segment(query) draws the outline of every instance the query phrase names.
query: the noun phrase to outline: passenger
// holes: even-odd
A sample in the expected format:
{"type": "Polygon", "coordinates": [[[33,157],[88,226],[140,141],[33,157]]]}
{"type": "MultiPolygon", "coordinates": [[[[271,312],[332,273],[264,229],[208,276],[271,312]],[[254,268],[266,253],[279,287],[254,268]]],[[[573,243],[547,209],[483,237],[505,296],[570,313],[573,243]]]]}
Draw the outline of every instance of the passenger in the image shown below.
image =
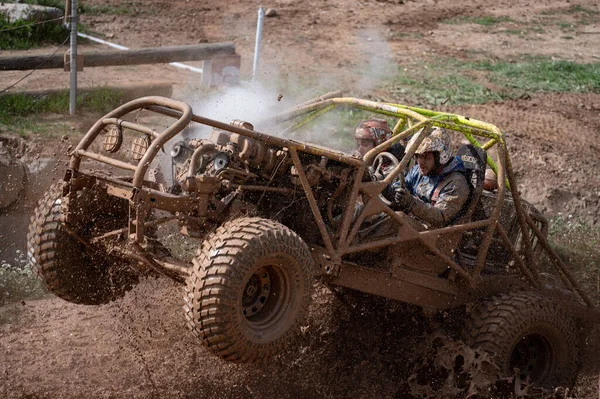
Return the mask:
{"type": "Polygon", "coordinates": [[[422,142],[416,151],[417,164],[410,170],[405,179],[405,187],[401,186],[400,182],[393,183],[394,197],[392,204],[393,209],[412,214],[431,227],[442,227],[453,223],[469,198],[470,189],[464,173],[465,168],[460,158],[453,156],[449,135],[442,129],[434,128],[422,142]]]}

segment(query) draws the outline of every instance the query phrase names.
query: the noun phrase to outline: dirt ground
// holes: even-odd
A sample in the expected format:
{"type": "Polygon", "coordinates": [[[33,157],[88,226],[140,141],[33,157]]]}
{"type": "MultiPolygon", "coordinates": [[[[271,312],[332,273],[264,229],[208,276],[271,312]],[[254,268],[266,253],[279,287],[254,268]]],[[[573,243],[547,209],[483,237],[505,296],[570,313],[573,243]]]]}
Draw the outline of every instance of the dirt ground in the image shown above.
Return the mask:
{"type": "MultiPolygon", "coordinates": [[[[120,302],[98,307],[76,306],[54,298],[0,305],[0,398],[159,397],[312,397],[411,398],[406,381],[419,362],[419,350],[440,320],[423,318],[418,311],[387,303],[378,308],[355,306],[341,300],[322,287],[318,287],[309,327],[299,345],[264,366],[245,366],[226,363],[208,354],[184,327],[182,312],[182,290],[163,280],[146,280],[120,302]]],[[[521,55],[540,55],[581,62],[597,62],[600,57],[600,25],[594,23],[575,27],[571,39],[565,40],[557,24],[533,35],[513,35],[471,23],[447,24],[441,22],[453,18],[486,16],[509,17],[516,21],[536,22],[560,12],[569,23],[572,6],[600,12],[597,1],[460,0],[364,0],[356,2],[345,0],[274,0],[270,3],[249,0],[157,1],[91,0],[86,5],[128,6],[128,11],[113,15],[82,16],[82,21],[110,41],[136,48],[233,40],[242,59],[241,79],[248,79],[251,73],[257,8],[261,6],[276,9],[277,16],[265,19],[260,79],[265,82],[286,82],[279,90],[287,100],[286,87],[296,84],[314,88],[314,94],[338,88],[353,96],[402,101],[387,90],[384,79],[397,67],[438,56],[463,57],[474,54],[492,59],[508,59],[521,55]]],[[[442,109],[491,122],[505,133],[522,195],[549,216],[577,217],[591,224],[600,225],[600,150],[600,94],[531,94],[520,99],[478,105],[446,106],[442,109]]],[[[20,154],[29,171],[28,184],[19,201],[7,210],[0,211],[0,260],[12,262],[24,252],[28,218],[38,198],[52,180],[62,177],[66,151],[89,126],[89,119],[78,117],[59,120],[69,126],[65,137],[28,139],[20,154]]],[[[87,68],[80,76],[80,86],[168,81],[174,83],[174,97],[186,100],[199,86],[200,76],[167,66],[87,68]]],[[[583,348],[583,369],[574,394],[579,398],[598,398],[600,387],[600,347],[597,328],[583,348]]],[[[12,90],[68,87],[68,74],[61,71],[38,71],[12,90]]],[[[0,89],[23,77],[24,72],[0,72],[0,89]]],[[[9,131],[3,141],[13,142],[9,131]]],[[[86,45],[85,49],[106,48],[86,45]]]]}

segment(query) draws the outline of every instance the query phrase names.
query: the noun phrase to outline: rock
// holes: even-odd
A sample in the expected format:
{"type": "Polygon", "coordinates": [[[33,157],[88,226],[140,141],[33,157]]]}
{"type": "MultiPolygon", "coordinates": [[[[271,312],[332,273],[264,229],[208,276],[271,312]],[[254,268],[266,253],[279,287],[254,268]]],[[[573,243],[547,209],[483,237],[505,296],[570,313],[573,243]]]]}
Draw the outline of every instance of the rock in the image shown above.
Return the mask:
{"type": "Polygon", "coordinates": [[[267,17],[273,17],[277,16],[277,10],[273,8],[270,8],[266,10],[265,15],[267,17]]]}
{"type": "MultiPolygon", "coordinates": [[[[20,20],[35,22],[51,20],[63,17],[63,11],[57,8],[34,5],[24,4],[0,3],[0,14],[4,15],[10,23],[20,20]]],[[[63,22],[60,20],[55,22],[59,24],[63,22]]]]}

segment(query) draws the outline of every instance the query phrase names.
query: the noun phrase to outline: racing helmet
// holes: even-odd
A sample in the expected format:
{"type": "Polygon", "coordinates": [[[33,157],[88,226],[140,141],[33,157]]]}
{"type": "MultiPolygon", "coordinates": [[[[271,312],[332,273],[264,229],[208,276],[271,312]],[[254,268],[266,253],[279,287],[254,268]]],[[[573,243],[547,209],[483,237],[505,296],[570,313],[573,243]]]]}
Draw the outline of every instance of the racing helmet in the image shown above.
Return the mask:
{"type": "MultiPolygon", "coordinates": [[[[450,137],[447,132],[443,129],[436,127],[431,130],[431,131],[424,139],[415,152],[415,154],[422,154],[428,152],[439,153],[439,164],[444,165],[452,159],[453,155],[450,137]]],[[[417,135],[413,136],[413,140],[416,140],[417,135]]]]}
{"type": "Polygon", "coordinates": [[[366,139],[374,141],[374,145],[377,146],[381,144],[392,137],[393,135],[392,131],[389,127],[387,121],[382,119],[371,119],[362,122],[356,127],[354,135],[355,139],[366,139]]]}

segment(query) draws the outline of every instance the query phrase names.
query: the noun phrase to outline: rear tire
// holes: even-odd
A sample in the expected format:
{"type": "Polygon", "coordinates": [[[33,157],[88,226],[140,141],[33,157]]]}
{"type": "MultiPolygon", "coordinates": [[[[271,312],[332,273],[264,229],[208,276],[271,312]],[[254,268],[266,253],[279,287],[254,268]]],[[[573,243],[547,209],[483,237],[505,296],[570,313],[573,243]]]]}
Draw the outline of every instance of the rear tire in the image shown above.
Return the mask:
{"type": "MultiPolygon", "coordinates": [[[[63,201],[69,200],[62,195],[65,182],[60,182],[52,185],[39,202],[30,223],[27,243],[30,266],[41,281],[52,293],[67,301],[79,304],[92,305],[104,304],[121,297],[137,282],[138,275],[124,261],[109,255],[101,250],[92,252],[68,232],[64,224],[63,210],[63,201]]],[[[75,212],[76,225],[69,228],[85,238],[91,234],[98,235],[119,228],[127,221],[127,203],[112,197],[93,187],[84,189],[78,193],[77,204],[69,204],[69,212],[75,212]]]]}
{"type": "Polygon", "coordinates": [[[471,345],[482,349],[492,355],[503,376],[510,377],[515,375],[515,369],[520,369],[518,374],[522,381],[528,379],[543,387],[571,387],[575,382],[578,371],[578,332],[575,321],[568,315],[564,309],[551,300],[536,293],[528,292],[515,292],[498,296],[477,305],[471,315],[471,319],[466,332],[471,345]]]}
{"type": "Polygon", "coordinates": [[[299,336],[301,324],[306,317],[311,298],[313,261],[308,247],[300,237],[287,227],[271,220],[258,218],[241,218],[226,223],[207,239],[194,259],[193,274],[188,278],[184,309],[188,325],[192,331],[210,351],[227,360],[242,363],[257,362],[271,357],[279,353],[299,336]]]}

